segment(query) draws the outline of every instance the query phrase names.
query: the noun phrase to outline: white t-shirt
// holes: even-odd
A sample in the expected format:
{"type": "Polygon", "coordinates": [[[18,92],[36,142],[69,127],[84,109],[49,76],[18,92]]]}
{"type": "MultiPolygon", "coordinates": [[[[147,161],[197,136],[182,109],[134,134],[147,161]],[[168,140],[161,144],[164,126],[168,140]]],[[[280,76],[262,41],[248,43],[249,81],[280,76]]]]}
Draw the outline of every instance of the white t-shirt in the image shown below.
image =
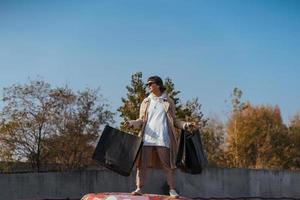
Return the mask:
{"type": "Polygon", "coordinates": [[[169,148],[170,146],[170,142],[169,135],[168,131],[167,118],[165,110],[163,106],[163,102],[167,97],[167,95],[168,94],[164,93],[159,97],[154,96],[156,95],[150,94],[150,104],[148,108],[148,120],[145,128],[144,141],[144,145],[147,146],[161,146],[169,148]]]}

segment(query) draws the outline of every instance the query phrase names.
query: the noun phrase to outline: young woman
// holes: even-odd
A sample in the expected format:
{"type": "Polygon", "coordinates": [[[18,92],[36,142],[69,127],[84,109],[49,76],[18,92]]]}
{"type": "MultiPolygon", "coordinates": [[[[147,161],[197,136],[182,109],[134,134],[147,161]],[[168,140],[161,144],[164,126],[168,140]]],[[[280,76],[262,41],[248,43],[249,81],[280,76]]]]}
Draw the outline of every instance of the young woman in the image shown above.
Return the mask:
{"type": "Polygon", "coordinates": [[[175,105],[173,100],[167,94],[161,78],[157,76],[152,76],[148,78],[147,84],[150,94],[147,98],[145,98],[141,104],[139,118],[135,120],[125,122],[125,127],[141,128],[140,134],[143,138],[144,144],[137,160],[136,189],[132,194],[137,195],[142,195],[142,188],[144,185],[146,179],[147,169],[149,166],[156,167],[162,167],[166,175],[167,182],[169,186],[169,192],[170,196],[175,197],[179,196],[175,189],[174,170],[176,168],[177,142],[175,127],[183,129],[192,128],[196,125],[193,123],[180,121],[175,118],[175,105]]]}

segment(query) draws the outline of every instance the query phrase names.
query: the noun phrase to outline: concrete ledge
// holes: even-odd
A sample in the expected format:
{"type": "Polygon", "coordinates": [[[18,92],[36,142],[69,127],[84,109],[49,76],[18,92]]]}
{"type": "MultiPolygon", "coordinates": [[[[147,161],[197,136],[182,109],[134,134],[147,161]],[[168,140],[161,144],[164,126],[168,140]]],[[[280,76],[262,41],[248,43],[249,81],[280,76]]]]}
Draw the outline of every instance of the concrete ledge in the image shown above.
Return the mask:
{"type": "MultiPolygon", "coordinates": [[[[214,197],[218,198],[223,197],[229,197],[233,198],[242,197],[273,197],[277,198],[284,197],[289,197],[300,198],[300,192],[299,188],[300,182],[300,172],[260,170],[216,168],[209,168],[199,175],[193,175],[187,174],[177,171],[176,181],[177,189],[180,195],[192,198],[199,197],[205,198],[214,197]]],[[[128,193],[135,189],[135,171],[128,177],[124,177],[110,171],[104,170],[93,170],[91,171],[69,172],[62,172],[11,174],[0,174],[0,199],[7,199],[11,200],[20,199],[47,199],[45,198],[61,199],[66,198],[77,199],[88,193],[115,192],[128,193]]],[[[145,187],[145,192],[153,194],[166,194],[168,189],[163,172],[160,170],[149,170],[148,175],[148,180],[145,187]]]]}

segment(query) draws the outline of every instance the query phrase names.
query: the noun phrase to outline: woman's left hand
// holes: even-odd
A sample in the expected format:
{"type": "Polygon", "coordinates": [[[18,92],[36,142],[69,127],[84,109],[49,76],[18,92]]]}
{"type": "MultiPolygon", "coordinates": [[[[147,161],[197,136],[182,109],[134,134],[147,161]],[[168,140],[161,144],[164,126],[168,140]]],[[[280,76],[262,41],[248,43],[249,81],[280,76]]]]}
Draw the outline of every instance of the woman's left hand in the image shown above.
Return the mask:
{"type": "Polygon", "coordinates": [[[193,132],[192,131],[199,128],[197,124],[194,122],[187,122],[185,129],[189,131],[189,132],[193,132]]]}

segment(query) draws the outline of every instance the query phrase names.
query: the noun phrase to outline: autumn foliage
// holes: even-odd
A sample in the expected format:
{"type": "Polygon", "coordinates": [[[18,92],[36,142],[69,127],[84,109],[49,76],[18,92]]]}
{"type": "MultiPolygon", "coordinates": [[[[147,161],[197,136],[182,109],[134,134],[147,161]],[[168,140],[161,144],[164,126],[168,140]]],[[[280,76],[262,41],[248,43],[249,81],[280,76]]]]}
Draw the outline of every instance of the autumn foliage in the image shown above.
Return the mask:
{"type": "MultiPolygon", "coordinates": [[[[34,171],[40,171],[42,165],[56,164],[59,170],[71,170],[84,169],[92,163],[91,156],[104,124],[114,124],[114,112],[110,110],[108,105],[97,89],[87,89],[75,92],[67,86],[61,87],[53,87],[48,83],[42,80],[37,80],[22,84],[15,84],[3,89],[2,98],[2,106],[0,112],[0,171],[9,171],[17,161],[29,163],[34,171]]],[[[175,103],[176,111],[176,117],[182,120],[196,122],[199,126],[204,147],[210,166],[221,167],[231,167],[261,169],[281,169],[300,170],[300,114],[295,114],[287,124],[283,121],[279,107],[270,105],[255,105],[248,101],[242,101],[243,92],[238,88],[234,88],[231,97],[231,108],[225,121],[221,116],[204,116],[201,103],[197,96],[184,102],[179,98],[180,91],[176,90],[172,79],[166,77],[165,82],[166,90],[175,103]]],[[[119,129],[135,134],[139,131],[123,127],[124,121],[138,118],[140,103],[149,94],[140,71],[131,76],[131,80],[126,88],[127,93],[118,109],[121,119],[119,129]]]]}

